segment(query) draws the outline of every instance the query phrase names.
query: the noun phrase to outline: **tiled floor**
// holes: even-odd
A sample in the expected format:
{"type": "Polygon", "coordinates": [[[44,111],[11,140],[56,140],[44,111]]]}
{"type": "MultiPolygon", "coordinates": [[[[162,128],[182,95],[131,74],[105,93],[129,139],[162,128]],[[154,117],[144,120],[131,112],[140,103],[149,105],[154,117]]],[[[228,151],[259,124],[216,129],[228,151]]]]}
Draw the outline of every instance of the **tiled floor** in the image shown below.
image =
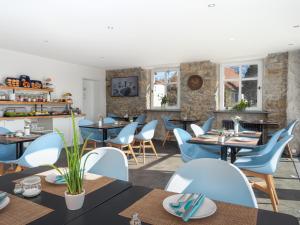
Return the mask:
{"type": "MultiPolygon", "coordinates": [[[[159,153],[159,157],[157,160],[149,149],[149,154],[147,154],[146,164],[142,164],[142,156],[137,157],[140,163],[137,167],[133,160],[129,160],[130,176],[130,180],[133,184],[155,188],[164,188],[174,171],[183,164],[180,157],[179,150],[175,142],[171,142],[167,143],[164,149],[161,146],[161,142],[154,142],[155,145],[159,153]]],[[[300,167],[300,162],[298,158],[294,158],[294,162],[286,158],[282,158],[275,176],[276,189],[280,200],[279,207],[279,211],[284,213],[291,214],[300,219],[300,181],[299,177],[300,167]],[[296,169],[296,168],[298,168],[298,174],[296,169]]],[[[267,195],[259,191],[255,191],[255,194],[258,200],[259,208],[270,210],[272,210],[271,203],[267,195]]]]}

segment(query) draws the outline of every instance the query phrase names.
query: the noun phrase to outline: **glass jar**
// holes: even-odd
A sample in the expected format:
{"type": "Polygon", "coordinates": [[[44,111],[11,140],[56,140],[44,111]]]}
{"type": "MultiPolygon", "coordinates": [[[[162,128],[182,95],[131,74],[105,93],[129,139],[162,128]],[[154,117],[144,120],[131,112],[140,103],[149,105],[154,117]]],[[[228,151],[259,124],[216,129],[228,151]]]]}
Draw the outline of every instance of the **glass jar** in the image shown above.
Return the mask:
{"type": "Polygon", "coordinates": [[[32,177],[28,177],[22,180],[21,185],[22,183],[23,192],[22,194],[26,197],[33,197],[39,195],[41,191],[41,178],[38,176],[30,176],[32,177]]]}

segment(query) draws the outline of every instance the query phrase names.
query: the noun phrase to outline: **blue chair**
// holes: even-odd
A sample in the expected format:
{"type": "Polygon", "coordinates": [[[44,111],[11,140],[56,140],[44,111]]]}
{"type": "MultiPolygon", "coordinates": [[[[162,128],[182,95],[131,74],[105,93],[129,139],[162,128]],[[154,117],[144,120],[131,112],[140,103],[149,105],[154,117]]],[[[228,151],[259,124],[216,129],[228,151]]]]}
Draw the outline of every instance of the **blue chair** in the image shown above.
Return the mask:
{"type": "Polygon", "coordinates": [[[119,116],[113,113],[107,113],[107,117],[115,118],[119,118],[119,116]]]}
{"type": "Polygon", "coordinates": [[[253,182],[253,187],[258,189],[268,194],[270,197],[274,211],[278,212],[278,203],[279,203],[273,179],[273,175],[276,171],[278,163],[285,148],[288,143],[292,140],[293,136],[286,134],[287,135],[277,142],[273,147],[271,151],[266,154],[258,156],[251,156],[241,157],[236,160],[234,164],[238,167],[243,170],[246,175],[251,176],[257,177],[263,179],[265,184],[263,185],[257,182],[253,182]]]}
{"type": "Polygon", "coordinates": [[[255,196],[253,190],[246,177],[237,167],[224,161],[213,159],[195,159],[181,166],[173,175],[164,189],[167,191],[179,193],[203,193],[209,198],[216,200],[248,207],[258,208],[255,196]]]}
{"type": "Polygon", "coordinates": [[[54,132],[42,136],[33,141],[26,149],[24,153],[19,159],[13,160],[0,161],[0,163],[11,164],[11,163],[16,164],[18,165],[18,169],[22,168],[23,167],[31,168],[40,166],[47,165],[55,164],[60,156],[61,150],[63,146],[63,142],[61,138],[58,133],[54,132]]]}
{"type": "Polygon", "coordinates": [[[139,142],[139,149],[143,149],[143,161],[145,164],[145,149],[147,148],[151,148],[153,151],[156,157],[157,158],[158,158],[156,150],[153,144],[152,139],[154,136],[155,131],[158,121],[156,120],[154,120],[146,124],[138,134],[134,136],[134,140],[137,142],[139,142]]]}
{"type": "Polygon", "coordinates": [[[211,152],[211,151],[205,149],[199,145],[197,144],[193,144],[186,142],[192,138],[192,137],[189,133],[184,130],[179,128],[175,128],[174,131],[175,136],[180,150],[182,159],[184,162],[188,162],[188,161],[200,158],[213,158],[218,159],[220,158],[220,154],[211,152]]]}
{"type": "Polygon", "coordinates": [[[212,129],[212,126],[215,118],[214,117],[210,117],[207,121],[206,120],[202,126],[203,131],[206,133],[212,129]]]}
{"type": "MultiPolygon", "coordinates": [[[[0,144],[0,161],[13,160],[17,159],[16,158],[16,145],[14,144],[10,144],[6,145],[4,144],[0,144]]],[[[4,135],[11,132],[11,131],[3,127],[0,127],[0,135],[4,135]]],[[[4,165],[2,164],[0,164],[0,174],[1,176],[4,172],[4,165]]]]}
{"type": "Polygon", "coordinates": [[[237,154],[237,156],[255,156],[262,155],[266,154],[271,151],[273,147],[277,142],[278,140],[281,136],[284,131],[284,129],[282,129],[273,134],[272,138],[269,140],[267,144],[258,146],[252,149],[246,149],[242,148],[237,154]]]}
{"type": "Polygon", "coordinates": [[[131,145],[134,139],[135,130],[136,130],[138,124],[136,121],[125,126],[120,132],[117,137],[113,139],[109,139],[105,141],[108,145],[112,147],[116,147],[122,150],[126,147],[129,149],[125,151],[124,151],[127,155],[130,154],[132,155],[137,165],[138,163],[135,154],[131,145]]]}
{"type": "MultiPolygon", "coordinates": [[[[93,148],[94,150],[97,146],[97,143],[102,143],[103,139],[103,134],[101,130],[93,129],[94,128],[89,128],[79,127],[81,136],[82,137],[84,141],[88,139],[88,142],[92,143],[94,145],[93,148]]],[[[79,126],[86,126],[94,124],[94,122],[90,120],[84,119],[83,119],[79,121],[79,126]]],[[[87,148],[86,149],[87,151],[87,148]]]]}
{"type": "MultiPolygon", "coordinates": [[[[109,138],[112,138],[117,136],[121,129],[119,128],[112,128],[114,129],[109,129],[107,133],[109,138]]],[[[116,120],[110,117],[107,117],[103,119],[103,123],[106,124],[112,124],[118,120],[116,120]]]]}
{"type": "Polygon", "coordinates": [[[160,118],[162,118],[164,126],[166,131],[163,143],[162,144],[163,148],[167,140],[170,140],[173,135],[172,134],[174,133],[172,133],[175,128],[182,128],[182,125],[176,125],[170,121],[171,117],[167,116],[163,116],[160,118]]]}
{"type": "Polygon", "coordinates": [[[128,181],[128,164],[127,159],[124,153],[117,148],[109,147],[102,147],[91,151],[87,153],[82,157],[81,162],[81,168],[84,167],[84,171],[86,172],[109,177],[121,180],[128,181]],[[85,168],[84,166],[85,162],[85,168]]]}
{"type": "Polygon", "coordinates": [[[135,120],[136,123],[137,121],[139,125],[138,126],[139,129],[144,126],[142,125],[144,124],[146,119],[146,115],[144,114],[142,114],[138,116],[135,120]]]}

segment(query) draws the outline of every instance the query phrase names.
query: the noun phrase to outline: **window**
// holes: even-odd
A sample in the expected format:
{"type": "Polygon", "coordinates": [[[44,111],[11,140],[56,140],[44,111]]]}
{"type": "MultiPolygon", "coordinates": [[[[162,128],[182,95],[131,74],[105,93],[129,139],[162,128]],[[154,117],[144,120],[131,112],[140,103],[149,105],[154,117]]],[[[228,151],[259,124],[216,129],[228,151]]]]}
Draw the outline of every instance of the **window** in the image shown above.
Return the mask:
{"type": "Polygon", "coordinates": [[[262,61],[253,61],[251,62],[235,63],[229,64],[225,64],[221,66],[220,77],[220,106],[221,110],[229,109],[238,104],[241,99],[245,99],[250,103],[250,107],[246,109],[255,110],[262,110],[262,94],[261,89],[262,67],[262,61]]]}
{"type": "Polygon", "coordinates": [[[167,102],[166,107],[168,109],[179,109],[180,104],[179,103],[179,87],[180,75],[179,68],[166,68],[164,69],[156,69],[152,70],[152,78],[151,87],[152,91],[151,100],[151,108],[155,109],[156,108],[161,108],[161,99],[165,96],[167,96],[168,100],[168,104],[167,102]]]}

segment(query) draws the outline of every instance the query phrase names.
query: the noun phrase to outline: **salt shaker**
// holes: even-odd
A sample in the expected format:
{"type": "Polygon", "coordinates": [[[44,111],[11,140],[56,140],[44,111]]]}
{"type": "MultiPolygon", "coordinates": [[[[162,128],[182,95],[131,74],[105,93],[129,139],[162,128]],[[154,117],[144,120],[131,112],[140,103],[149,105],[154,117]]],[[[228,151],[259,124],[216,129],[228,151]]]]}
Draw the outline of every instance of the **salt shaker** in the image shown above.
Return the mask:
{"type": "Polygon", "coordinates": [[[141,225],[141,221],[138,217],[138,213],[134,213],[132,216],[132,218],[130,222],[130,225],[141,225]]]}

